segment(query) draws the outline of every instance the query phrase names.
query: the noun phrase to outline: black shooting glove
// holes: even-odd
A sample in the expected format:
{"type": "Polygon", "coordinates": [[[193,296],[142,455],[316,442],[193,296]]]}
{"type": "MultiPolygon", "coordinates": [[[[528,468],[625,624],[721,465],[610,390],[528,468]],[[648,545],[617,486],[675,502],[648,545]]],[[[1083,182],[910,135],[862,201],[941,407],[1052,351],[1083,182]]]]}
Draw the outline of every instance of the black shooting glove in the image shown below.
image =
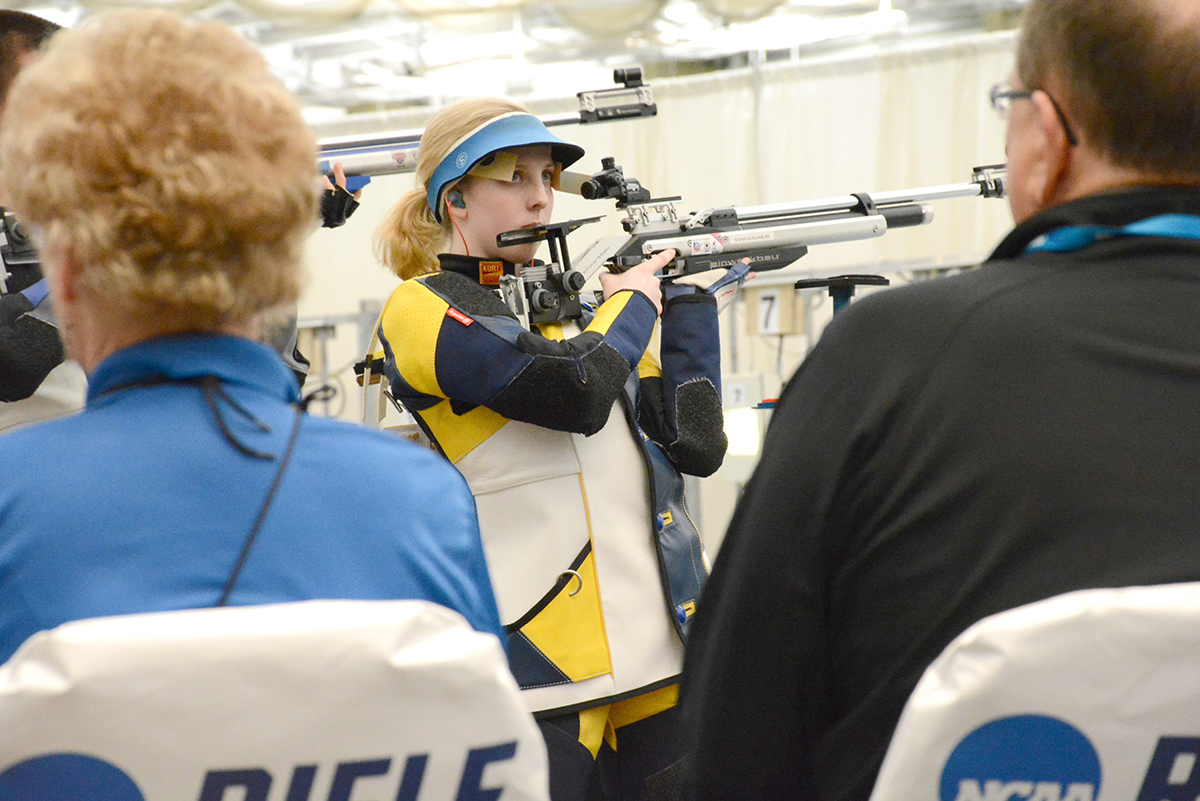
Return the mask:
{"type": "Polygon", "coordinates": [[[323,192],[320,201],[323,227],[334,228],[343,225],[359,206],[359,202],[344,187],[336,186],[323,192]]]}

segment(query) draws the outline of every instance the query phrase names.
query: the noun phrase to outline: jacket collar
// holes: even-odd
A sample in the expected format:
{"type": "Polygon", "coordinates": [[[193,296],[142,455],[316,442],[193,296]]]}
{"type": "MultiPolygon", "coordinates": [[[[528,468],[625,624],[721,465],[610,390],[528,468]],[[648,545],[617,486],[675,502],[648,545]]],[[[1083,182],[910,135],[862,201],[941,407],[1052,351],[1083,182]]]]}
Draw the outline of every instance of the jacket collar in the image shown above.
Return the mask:
{"type": "Polygon", "coordinates": [[[1158,186],[1123,189],[1073,200],[1048,209],[1032,217],[1015,227],[996,248],[988,260],[1008,259],[1020,256],[1033,240],[1051,231],[1068,226],[1086,226],[1099,225],[1119,227],[1154,216],[1170,213],[1200,215],[1200,187],[1184,186],[1158,186]]]}
{"type": "Polygon", "coordinates": [[[472,281],[486,287],[499,287],[501,275],[516,275],[516,265],[506,261],[485,259],[454,254],[439,254],[438,257],[442,271],[458,273],[472,281]]]}
{"type": "Polygon", "coordinates": [[[156,337],[142,341],[111,354],[100,363],[89,377],[88,404],[117,386],[143,382],[153,379],[186,380],[208,375],[215,376],[224,383],[248,387],[291,403],[300,401],[299,387],[293,375],[274,351],[264,345],[239,337],[208,333],[193,333],[156,337]]]}

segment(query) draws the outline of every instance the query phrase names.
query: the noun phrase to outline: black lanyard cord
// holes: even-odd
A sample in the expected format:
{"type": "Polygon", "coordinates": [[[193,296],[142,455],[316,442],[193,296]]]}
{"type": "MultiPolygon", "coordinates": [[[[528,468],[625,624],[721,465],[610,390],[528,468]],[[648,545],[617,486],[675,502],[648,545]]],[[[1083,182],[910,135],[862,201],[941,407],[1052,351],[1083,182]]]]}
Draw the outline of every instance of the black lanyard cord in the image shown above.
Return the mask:
{"type": "Polygon", "coordinates": [[[250,448],[235,437],[228,427],[218,405],[217,400],[223,401],[261,432],[269,433],[272,429],[239,404],[222,388],[220,379],[212,375],[204,375],[199,381],[203,396],[225,440],[243,454],[249,457],[262,460],[269,460],[276,457],[272,454],[250,448]]]}
{"type": "Polygon", "coordinates": [[[127,389],[146,388],[175,384],[200,388],[205,401],[223,438],[243,455],[260,460],[273,460],[275,455],[252,448],[239,440],[233,433],[226,422],[218,402],[222,401],[246,420],[260,432],[271,433],[271,428],[233,398],[223,389],[221,379],[214,375],[206,374],[191,378],[173,378],[165,376],[154,376],[146,379],[119,384],[111,387],[98,394],[96,398],[127,389]]]}
{"type": "Polygon", "coordinates": [[[216,606],[221,607],[226,605],[269,511],[295,448],[303,416],[300,409],[296,408],[292,430],[285,450],[282,456],[273,481],[261,506],[256,519],[245,540],[239,556],[226,582],[216,606]]]}
{"type": "MultiPolygon", "coordinates": [[[[271,428],[235,400],[223,389],[221,379],[214,375],[205,375],[194,378],[180,379],[157,376],[147,379],[118,385],[105,390],[101,395],[125,389],[161,386],[168,384],[180,384],[199,387],[219,429],[225,440],[242,454],[258,460],[274,460],[277,455],[252,448],[237,439],[226,423],[218,401],[222,401],[261,432],[270,433],[271,428]]],[[[294,420],[290,436],[269,489],[216,604],[217,608],[226,605],[265,520],[293,454],[304,414],[301,407],[295,406],[294,420]]]]}

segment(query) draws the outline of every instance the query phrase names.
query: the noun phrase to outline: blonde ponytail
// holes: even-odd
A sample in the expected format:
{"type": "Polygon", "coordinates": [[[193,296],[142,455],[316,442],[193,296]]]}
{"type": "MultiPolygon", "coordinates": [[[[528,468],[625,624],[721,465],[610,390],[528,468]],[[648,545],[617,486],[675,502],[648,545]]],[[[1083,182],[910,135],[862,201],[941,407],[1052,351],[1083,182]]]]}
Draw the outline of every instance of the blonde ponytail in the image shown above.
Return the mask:
{"type": "Polygon", "coordinates": [[[405,280],[436,271],[438,267],[437,253],[441,251],[448,239],[448,227],[435,220],[427,205],[425,190],[417,188],[404,195],[392,208],[374,236],[375,257],[399,277],[405,280]]]}

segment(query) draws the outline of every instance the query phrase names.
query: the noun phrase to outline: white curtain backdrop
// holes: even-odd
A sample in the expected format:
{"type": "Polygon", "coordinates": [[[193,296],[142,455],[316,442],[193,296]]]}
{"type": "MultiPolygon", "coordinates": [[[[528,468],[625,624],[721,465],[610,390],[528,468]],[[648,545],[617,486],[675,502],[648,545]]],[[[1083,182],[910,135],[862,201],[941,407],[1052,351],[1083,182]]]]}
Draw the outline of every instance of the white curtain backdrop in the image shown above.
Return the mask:
{"type": "MultiPolygon", "coordinates": [[[[867,42],[857,51],[819,59],[802,58],[710,74],[651,82],[660,113],[654,118],[622,123],[557,128],[556,133],[587,148],[587,155],[573,170],[598,171],[601,157],[610,155],[657,196],[682,196],[681,212],[713,207],[785,202],[968,182],[974,166],[1003,162],[1003,124],[987,104],[988,87],[1006,77],[1012,66],[1016,35],[1010,31],[957,37],[888,51],[867,42]]],[[[985,256],[1012,224],[1004,201],[967,198],[936,202],[931,225],[893,231],[874,241],[817,246],[784,275],[765,273],[756,284],[793,282],[798,274],[886,273],[894,284],[926,275],[923,270],[974,263],[985,256]]],[[[356,314],[364,301],[383,301],[397,280],[374,260],[369,240],[393,200],[414,185],[412,175],[377,178],[365,190],[362,207],[344,228],[314,232],[306,255],[309,283],[299,311],[304,322],[356,314]]],[[[723,317],[724,371],[762,374],[768,396],[792,373],[829,315],[828,300],[805,292],[795,299],[799,315],[811,307],[810,319],[795,336],[757,337],[745,315],[754,300],[749,291],[723,317]]],[[[577,254],[596,237],[621,233],[612,203],[559,196],[555,219],[608,215],[602,223],[580,229],[567,242],[577,254]]],[[[361,356],[357,327],[343,322],[325,348],[329,370],[336,371],[349,398],[342,415],[355,420],[357,391],[348,365],[361,356]]],[[[719,475],[702,483],[701,524],[710,540],[718,540],[737,490],[737,479],[719,475]]],[[[421,128],[429,113],[404,121],[397,127],[421,128]]],[[[341,403],[334,402],[327,412],[338,413],[341,403]]]]}

